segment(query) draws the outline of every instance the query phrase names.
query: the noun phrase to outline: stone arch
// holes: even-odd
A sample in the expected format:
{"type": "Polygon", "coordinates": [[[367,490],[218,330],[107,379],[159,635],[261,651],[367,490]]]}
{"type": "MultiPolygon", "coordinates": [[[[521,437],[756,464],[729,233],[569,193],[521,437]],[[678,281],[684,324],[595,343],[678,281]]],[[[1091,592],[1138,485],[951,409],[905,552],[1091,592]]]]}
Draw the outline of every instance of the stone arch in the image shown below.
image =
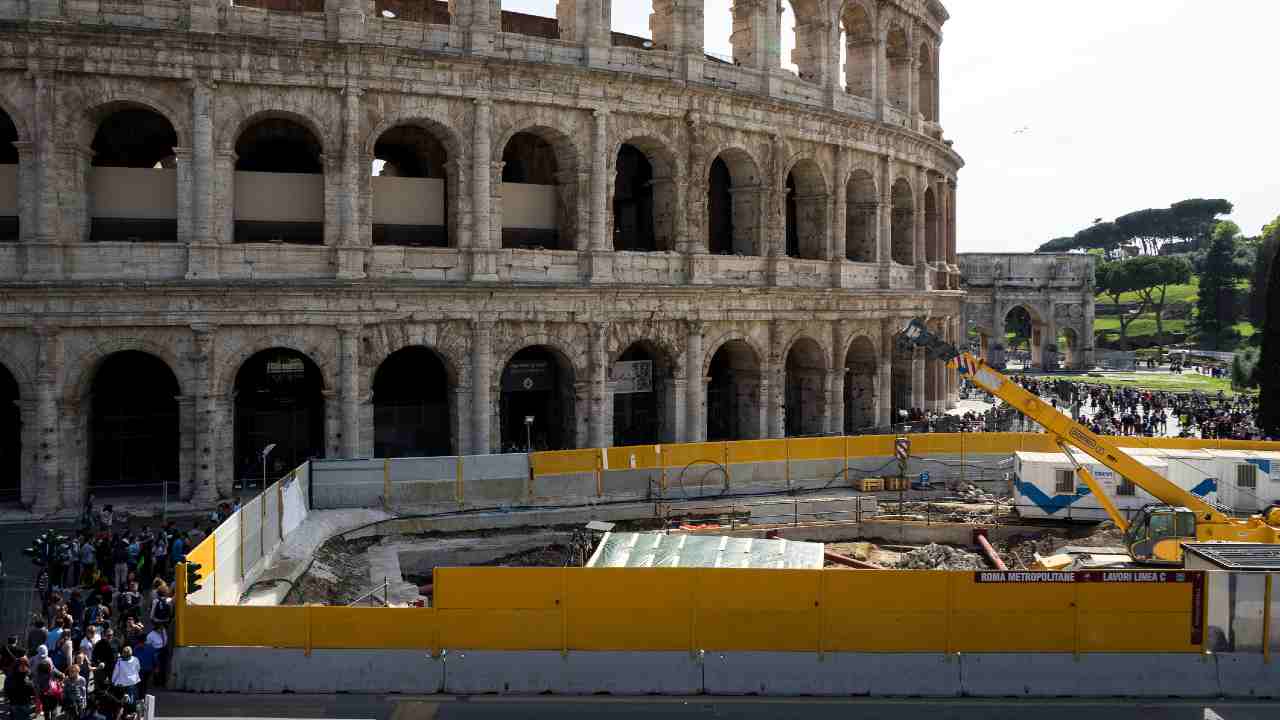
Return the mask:
{"type": "Polygon", "coordinates": [[[926,262],[930,263],[945,262],[945,254],[940,233],[941,229],[939,207],[934,189],[932,186],[925,188],[924,197],[925,227],[925,240],[926,262]]]}
{"type": "Polygon", "coordinates": [[[515,343],[504,352],[501,364],[496,363],[498,395],[498,436],[503,449],[514,451],[524,448],[547,450],[570,449],[578,445],[582,419],[577,387],[589,377],[575,364],[573,356],[557,343],[535,340],[515,343]],[[512,364],[522,356],[535,365],[534,371],[525,376],[526,383],[519,382],[521,368],[512,364]],[[548,357],[554,367],[547,370],[536,369],[536,362],[548,357]],[[525,417],[535,417],[534,424],[523,423],[525,417]]]}
{"type": "Polygon", "coordinates": [[[827,14],[827,0],[790,0],[795,23],[794,34],[794,46],[790,60],[797,67],[799,78],[804,81],[819,84],[825,83],[830,64],[827,59],[829,22],[827,14]]]}
{"type": "Polygon", "coordinates": [[[575,378],[580,380],[589,377],[589,361],[585,351],[569,349],[575,345],[567,340],[546,332],[537,332],[514,337],[502,344],[500,351],[495,351],[493,369],[491,373],[491,387],[499,388],[504,368],[519,351],[528,347],[545,347],[559,355],[572,371],[575,378]]]}
{"type": "Polygon", "coordinates": [[[918,87],[917,112],[922,115],[926,122],[933,122],[937,120],[935,104],[935,93],[937,82],[937,68],[933,58],[933,54],[928,43],[921,43],[918,53],[919,72],[918,87]]]}
{"type": "Polygon", "coordinates": [[[177,141],[175,147],[189,147],[190,141],[189,110],[172,104],[143,88],[137,89],[129,89],[98,92],[90,90],[74,100],[86,109],[70,118],[72,135],[82,147],[89,147],[102,122],[111,115],[123,109],[138,109],[150,111],[164,118],[174,130],[177,141]]]}
{"type": "Polygon", "coordinates": [[[891,247],[892,261],[901,265],[913,266],[916,262],[915,253],[915,203],[913,187],[908,179],[899,177],[892,186],[892,204],[891,247]]]}
{"type": "MultiPolygon", "coordinates": [[[[793,332],[784,346],[782,357],[784,359],[801,344],[810,343],[816,348],[820,357],[821,369],[826,370],[830,368],[831,351],[828,345],[819,339],[807,329],[801,328],[793,332]]],[[[814,348],[806,348],[807,352],[814,348]]]]}
{"type": "Polygon", "coordinates": [[[378,140],[388,131],[399,126],[413,126],[422,128],[436,137],[441,143],[452,160],[461,160],[470,156],[470,147],[463,138],[462,133],[450,124],[447,115],[418,107],[398,107],[380,115],[367,133],[362,144],[363,154],[367,157],[372,157],[378,140]]]}
{"type": "Polygon", "coordinates": [[[216,370],[212,371],[210,380],[216,398],[230,398],[234,389],[236,376],[247,360],[262,352],[277,348],[294,351],[305,356],[318,367],[325,392],[337,388],[337,361],[332,352],[324,350],[319,343],[306,341],[296,335],[267,335],[251,338],[229,352],[219,352],[214,355],[222,359],[216,363],[216,370]]]}
{"type": "Polygon", "coordinates": [[[467,202],[463,181],[467,159],[462,150],[464,146],[459,134],[447,124],[424,114],[404,110],[391,113],[378,122],[363,143],[364,152],[360,163],[363,192],[367,194],[372,245],[457,247],[462,203],[467,202]],[[393,178],[388,172],[376,178],[372,169],[379,161],[379,148],[392,155],[399,148],[402,158],[440,153],[444,156],[439,170],[412,167],[415,172],[406,172],[400,167],[393,178]],[[416,204],[401,202],[406,194],[422,201],[416,204]],[[379,204],[380,192],[395,201],[379,204]]]}
{"type": "MultiPolygon", "coordinates": [[[[333,387],[313,355],[277,343],[244,358],[232,375],[232,392],[229,396],[232,422],[230,469],[237,480],[278,477],[308,459],[327,455],[326,446],[332,441],[331,452],[337,454],[347,442],[342,440],[338,421],[338,407],[327,388],[333,387]],[[276,446],[263,467],[261,453],[267,446],[276,446]]],[[[353,446],[359,439],[349,439],[353,446]]]]}
{"type": "Polygon", "coordinates": [[[710,367],[712,359],[717,351],[726,344],[735,341],[742,342],[752,350],[762,369],[769,355],[760,343],[747,334],[737,330],[730,330],[721,334],[712,342],[705,344],[707,349],[702,360],[702,377],[706,377],[710,367]]]}
{"type": "Polygon", "coordinates": [[[706,436],[709,441],[757,439],[764,436],[765,403],[761,392],[768,356],[745,335],[730,330],[711,345],[705,363],[704,377],[706,384],[706,436]]]}
{"type": "Polygon", "coordinates": [[[80,422],[73,430],[75,443],[69,450],[79,452],[87,473],[84,477],[90,490],[101,487],[126,488],[131,492],[161,494],[165,487],[179,495],[184,467],[182,438],[185,422],[179,397],[185,395],[179,367],[161,355],[145,350],[130,348],[115,350],[95,359],[91,374],[86,377],[79,389],[83,394],[77,398],[80,422]]]}
{"type": "Polygon", "coordinates": [[[448,355],[431,345],[415,343],[402,346],[389,353],[371,369],[369,384],[372,412],[373,449],[375,457],[419,457],[455,455],[460,445],[460,429],[464,420],[459,411],[457,394],[459,374],[448,355]],[[433,374],[436,365],[443,377],[433,374]]]}
{"type": "Polygon", "coordinates": [[[309,107],[286,94],[272,97],[269,101],[254,101],[242,106],[238,105],[230,113],[219,113],[225,120],[219,123],[220,128],[215,146],[218,150],[233,151],[238,140],[245,131],[261,120],[270,119],[284,119],[297,123],[311,132],[320,144],[322,153],[332,153],[333,149],[341,146],[340,136],[341,126],[336,126],[326,133],[324,123],[317,119],[315,108],[309,107]]]}
{"type": "Polygon", "coordinates": [[[583,154],[575,145],[572,134],[556,124],[535,120],[514,125],[502,133],[494,145],[495,161],[502,162],[503,172],[499,186],[505,195],[496,200],[495,219],[499,219],[502,247],[572,250],[582,241],[579,231],[584,193],[582,167],[583,154]],[[546,177],[528,177],[542,182],[527,182],[522,176],[530,169],[512,164],[512,154],[524,150],[537,153],[538,142],[549,146],[555,169],[548,173],[535,173],[546,177]],[[544,196],[535,187],[556,187],[553,213],[546,213],[544,196]]]}
{"type": "Polygon", "coordinates": [[[606,231],[612,235],[614,250],[626,249],[629,245],[620,241],[620,235],[625,234],[626,226],[619,226],[618,186],[622,180],[619,176],[618,161],[625,147],[632,147],[646,158],[650,169],[648,201],[650,218],[641,220],[651,224],[652,247],[634,247],[668,252],[676,250],[675,218],[677,185],[684,174],[679,154],[673,150],[674,146],[669,139],[653,131],[637,131],[620,134],[607,157],[609,176],[614,179],[609,185],[609,194],[606,205],[610,214],[606,231]]]}
{"type": "Polygon", "coordinates": [[[18,385],[19,399],[24,401],[34,398],[35,387],[34,382],[35,373],[27,363],[22,362],[9,346],[0,343],[0,366],[8,370],[18,385]]]}
{"type": "Polygon", "coordinates": [[[844,240],[844,256],[848,261],[870,263],[876,262],[878,256],[879,196],[874,175],[863,168],[854,168],[845,183],[846,203],[846,236],[844,240]]]}
{"type": "Polygon", "coordinates": [[[826,383],[830,357],[829,349],[802,330],[794,336],[782,358],[784,370],[784,425],[786,437],[823,434],[826,430],[826,383]]]}
{"type": "Polygon", "coordinates": [[[709,179],[706,216],[708,249],[711,254],[762,255],[763,251],[761,236],[761,209],[765,192],[760,162],[750,152],[738,145],[726,145],[713,152],[706,162],[705,171],[709,179]]]}
{"type": "Polygon", "coordinates": [[[609,376],[613,377],[617,363],[647,360],[652,363],[651,384],[647,390],[634,387],[628,392],[621,392],[611,380],[610,388],[613,392],[612,445],[619,446],[672,442],[676,441],[677,409],[675,380],[679,372],[678,355],[674,354],[666,343],[647,336],[642,336],[625,343],[624,347],[610,353],[609,376]]]}
{"type": "Polygon", "coordinates": [[[787,256],[808,259],[827,259],[828,223],[827,219],[829,204],[828,183],[824,170],[813,156],[799,155],[792,159],[784,184],[786,195],[784,203],[784,219],[786,250],[787,256]]]}
{"type": "Polygon", "coordinates": [[[176,378],[182,396],[191,394],[190,379],[187,373],[183,371],[186,365],[172,346],[143,338],[120,338],[97,343],[67,362],[66,380],[63,386],[62,400],[65,406],[75,406],[87,397],[95,376],[104,361],[111,356],[121,352],[134,351],[154,356],[167,365],[176,378]]]}
{"type": "Polygon", "coordinates": [[[7,116],[14,127],[17,142],[31,142],[31,136],[28,126],[28,118],[23,114],[18,111],[18,107],[7,97],[0,93],[0,112],[7,116]]]}
{"type": "Polygon", "coordinates": [[[841,355],[843,368],[842,387],[845,414],[842,423],[843,430],[847,435],[866,428],[875,426],[878,422],[876,411],[878,396],[880,353],[873,336],[865,334],[855,334],[843,349],[841,355]]]}
{"type": "Polygon", "coordinates": [[[360,387],[371,391],[379,368],[393,355],[403,350],[414,348],[424,348],[437,355],[444,367],[449,385],[453,387],[465,387],[469,385],[470,375],[467,362],[459,357],[457,351],[445,345],[433,343],[419,336],[398,338],[396,342],[370,342],[376,349],[376,355],[364,355],[369,360],[364,363],[364,384],[360,387]]]}
{"type": "Polygon", "coordinates": [[[863,0],[846,0],[839,12],[836,27],[837,38],[843,34],[845,59],[844,73],[845,79],[844,90],[850,94],[869,99],[875,95],[875,83],[877,47],[874,5],[869,5],[863,0]]]}
{"type": "Polygon", "coordinates": [[[910,105],[910,80],[912,63],[910,33],[909,28],[897,22],[891,22],[885,36],[885,55],[888,65],[887,100],[894,108],[905,113],[910,105]]]}
{"type": "MultiPolygon", "coordinates": [[[[1041,367],[1044,361],[1042,352],[1046,344],[1044,335],[1047,327],[1045,318],[1049,315],[1034,302],[1016,301],[1000,307],[1000,314],[996,319],[996,327],[1004,331],[994,340],[1004,346],[1009,329],[1011,315],[1018,311],[1026,312],[1030,326],[1027,338],[1029,358],[1029,365],[1033,367],[1041,367]]],[[[1007,347],[1005,353],[1010,353],[1017,348],[1007,347]]]]}

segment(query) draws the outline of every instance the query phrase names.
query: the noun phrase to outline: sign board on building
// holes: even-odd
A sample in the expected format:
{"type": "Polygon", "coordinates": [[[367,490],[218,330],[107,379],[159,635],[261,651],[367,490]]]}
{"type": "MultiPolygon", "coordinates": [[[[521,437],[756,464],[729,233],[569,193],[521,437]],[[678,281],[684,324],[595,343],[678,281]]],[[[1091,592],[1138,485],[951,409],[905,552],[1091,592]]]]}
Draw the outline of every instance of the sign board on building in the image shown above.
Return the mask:
{"type": "Polygon", "coordinates": [[[509,363],[504,371],[502,379],[502,392],[522,392],[545,391],[551,390],[554,386],[554,369],[549,361],[523,361],[509,363]]]}
{"type": "Polygon", "coordinates": [[[653,391],[652,361],[635,361],[617,362],[612,366],[610,379],[614,394],[648,393],[653,391]]]}

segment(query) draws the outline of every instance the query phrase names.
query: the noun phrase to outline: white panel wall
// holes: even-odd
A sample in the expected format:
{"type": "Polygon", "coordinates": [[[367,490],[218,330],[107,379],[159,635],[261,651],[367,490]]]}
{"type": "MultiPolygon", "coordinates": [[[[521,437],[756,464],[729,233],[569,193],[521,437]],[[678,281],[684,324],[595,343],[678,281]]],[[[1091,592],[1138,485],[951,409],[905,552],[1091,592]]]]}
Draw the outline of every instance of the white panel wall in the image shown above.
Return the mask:
{"type": "Polygon", "coordinates": [[[324,176],[317,174],[299,174],[236,172],[234,177],[235,195],[235,219],[250,221],[299,222],[324,222],[324,176]]]}
{"type": "Polygon", "coordinates": [[[553,229],[558,228],[558,186],[504,183],[499,186],[502,199],[503,226],[510,228],[553,229]]]}
{"type": "Polygon", "coordinates": [[[373,223],[378,224],[426,225],[445,226],[445,181],[440,179],[389,177],[372,177],[373,223]]]}
{"type": "Polygon", "coordinates": [[[0,165],[0,216],[18,216],[18,172],[19,166],[15,164],[9,165],[0,165]]]}
{"type": "Polygon", "coordinates": [[[177,179],[176,170],[166,169],[96,167],[91,169],[89,184],[91,217],[104,218],[156,219],[175,219],[177,215],[177,179]]]}

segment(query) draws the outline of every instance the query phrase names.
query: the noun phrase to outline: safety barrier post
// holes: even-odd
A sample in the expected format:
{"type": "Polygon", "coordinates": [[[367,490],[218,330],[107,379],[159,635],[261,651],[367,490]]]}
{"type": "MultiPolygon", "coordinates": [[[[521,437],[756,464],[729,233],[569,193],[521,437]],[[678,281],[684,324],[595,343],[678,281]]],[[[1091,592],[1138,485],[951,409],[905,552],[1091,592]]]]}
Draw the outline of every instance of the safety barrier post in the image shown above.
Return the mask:
{"type": "Polygon", "coordinates": [[[1263,612],[1262,644],[1264,659],[1264,664],[1269,664],[1271,659],[1271,613],[1272,593],[1273,575],[1269,573],[1265,576],[1263,612]]]}

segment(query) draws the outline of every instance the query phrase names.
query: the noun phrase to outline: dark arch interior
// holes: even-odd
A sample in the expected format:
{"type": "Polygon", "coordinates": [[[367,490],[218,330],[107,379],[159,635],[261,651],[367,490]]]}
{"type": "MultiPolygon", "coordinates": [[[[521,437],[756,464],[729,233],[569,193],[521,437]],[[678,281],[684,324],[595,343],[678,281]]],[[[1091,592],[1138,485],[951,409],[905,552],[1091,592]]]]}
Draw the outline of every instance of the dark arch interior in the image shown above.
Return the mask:
{"type": "Polygon", "coordinates": [[[915,211],[910,187],[904,180],[900,180],[893,186],[892,199],[893,203],[891,237],[893,262],[909,266],[915,263],[914,253],[915,211]]]}
{"type": "Polygon", "coordinates": [[[637,251],[657,251],[654,215],[654,175],[652,165],[645,154],[632,145],[624,144],[618,154],[613,206],[614,222],[614,246],[616,250],[637,251]]]}
{"type": "Polygon", "coordinates": [[[755,439],[759,434],[759,364],[754,352],[747,344],[741,341],[730,341],[717,350],[711,361],[708,373],[709,381],[707,388],[707,440],[712,441],[755,439]]]}
{"type": "Polygon", "coordinates": [[[503,154],[503,176],[501,180],[505,183],[545,185],[555,185],[558,166],[555,150],[551,144],[541,137],[532,133],[522,132],[516,134],[508,141],[503,154]]]}
{"type": "Polygon", "coordinates": [[[21,414],[19,404],[19,387],[16,380],[6,367],[0,366],[0,502],[11,502],[19,499],[22,448],[21,443],[21,414]]]}
{"type": "Polygon", "coordinates": [[[434,351],[421,346],[402,349],[390,355],[377,370],[373,386],[375,439],[375,456],[380,457],[431,457],[452,455],[454,444],[450,409],[451,385],[444,362],[434,351]]]}
{"type": "Polygon", "coordinates": [[[503,448],[508,451],[522,451],[531,447],[534,451],[569,449],[574,445],[574,393],[572,372],[553,351],[546,347],[536,346],[523,349],[516,353],[504,368],[501,381],[500,419],[503,448]],[[532,418],[532,423],[526,424],[526,418],[532,418]]]}
{"type": "Polygon", "coordinates": [[[641,342],[632,345],[620,356],[611,373],[611,381],[615,386],[613,422],[614,446],[655,444],[663,441],[663,418],[665,409],[668,369],[659,363],[659,356],[641,342]]]}
{"type": "Polygon", "coordinates": [[[277,445],[268,458],[267,469],[268,480],[282,476],[309,458],[324,456],[324,411],[323,380],[318,367],[306,356],[293,350],[277,348],[255,354],[240,368],[235,381],[235,457],[236,479],[260,482],[263,472],[260,452],[271,443],[277,445]]]}
{"type": "MultiPolygon", "coordinates": [[[[555,147],[544,138],[531,132],[521,132],[512,136],[503,150],[503,160],[502,183],[520,185],[558,186],[557,176],[560,170],[555,147]]],[[[561,228],[533,227],[520,227],[513,214],[505,214],[502,230],[502,244],[504,248],[551,249],[572,249],[561,247],[561,228]]],[[[562,225],[565,220],[562,207],[555,212],[562,225]]],[[[558,189],[555,202],[564,203],[563,191],[558,189]]],[[[504,204],[504,212],[511,209],[504,204]]]]}
{"type": "Polygon", "coordinates": [[[450,190],[448,179],[448,154],[446,148],[434,134],[419,126],[406,125],[396,127],[384,132],[375,144],[374,159],[385,163],[378,174],[382,177],[394,177],[443,180],[443,205],[445,212],[442,225],[373,223],[373,244],[430,247],[449,247],[449,223],[448,219],[450,190]]]}
{"type": "Polygon", "coordinates": [[[179,384],[172,371],[163,360],[144,352],[131,350],[115,353],[104,360],[93,378],[88,401],[90,406],[90,488],[95,489],[113,489],[130,492],[160,493],[164,483],[170,483],[170,493],[176,493],[179,476],[179,384]]]}
{"type": "Polygon", "coordinates": [[[236,143],[237,171],[300,174],[323,174],[321,143],[309,129],[289,119],[272,117],[260,120],[247,128],[242,132],[236,143]]]}
{"type": "Polygon", "coordinates": [[[846,435],[874,426],[877,421],[875,414],[875,387],[877,372],[877,361],[874,347],[864,338],[860,338],[850,347],[846,356],[843,387],[845,408],[844,429],[846,435]]]}
{"type": "Polygon", "coordinates": [[[91,144],[93,152],[93,166],[99,167],[152,168],[159,164],[173,168],[174,149],[178,144],[177,134],[169,121],[163,116],[151,110],[138,108],[126,108],[112,113],[101,122],[91,144]]]}
{"type": "Polygon", "coordinates": [[[0,109],[0,165],[14,166],[4,172],[13,173],[12,181],[13,193],[7,198],[0,200],[0,205],[6,205],[14,209],[12,213],[0,214],[0,242],[17,242],[20,238],[19,219],[17,215],[17,165],[19,161],[18,149],[12,144],[18,141],[17,129],[11,117],[0,109]]]}
{"type": "Polygon", "coordinates": [[[892,357],[893,362],[891,372],[891,423],[898,424],[906,421],[914,407],[912,401],[914,380],[912,370],[913,354],[911,350],[903,348],[895,343],[895,347],[892,357]],[[909,414],[904,416],[903,411],[909,414]]]}
{"type": "Polygon", "coordinates": [[[785,203],[785,228],[786,256],[799,258],[801,254],[797,213],[797,199],[796,195],[797,189],[794,172],[787,174],[785,185],[786,198],[785,203]]]}
{"type": "Polygon", "coordinates": [[[785,368],[785,429],[787,436],[810,436],[824,433],[825,378],[826,372],[821,348],[811,340],[803,339],[793,346],[787,356],[785,368]]]}
{"type": "Polygon", "coordinates": [[[709,253],[714,254],[729,255],[734,253],[734,238],[732,178],[728,164],[718,156],[713,162],[710,169],[708,203],[709,231],[709,253]]]}

